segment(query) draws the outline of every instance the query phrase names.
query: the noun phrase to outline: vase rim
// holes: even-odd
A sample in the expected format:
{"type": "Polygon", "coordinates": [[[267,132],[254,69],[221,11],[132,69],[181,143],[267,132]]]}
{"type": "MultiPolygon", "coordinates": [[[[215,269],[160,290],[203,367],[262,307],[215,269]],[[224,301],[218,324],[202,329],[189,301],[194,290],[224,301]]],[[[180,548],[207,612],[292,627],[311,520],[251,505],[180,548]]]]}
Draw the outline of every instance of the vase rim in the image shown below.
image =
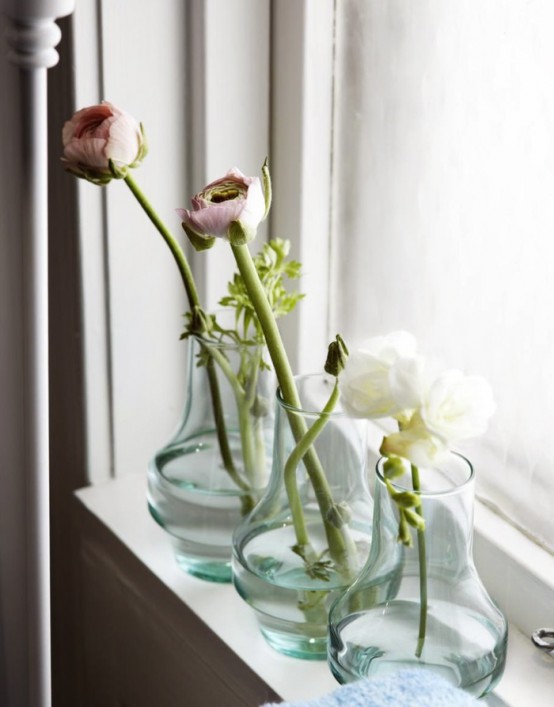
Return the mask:
{"type": "MultiPolygon", "coordinates": [[[[422,498],[432,498],[443,497],[457,494],[473,483],[475,476],[475,471],[472,463],[466,457],[459,453],[454,451],[449,451],[449,458],[455,457],[467,469],[467,474],[460,483],[449,480],[449,485],[445,485],[445,488],[437,490],[424,490],[415,492],[411,486],[402,484],[394,480],[390,482],[394,489],[400,491],[409,491],[415,493],[422,498]]],[[[381,470],[382,465],[387,457],[381,456],[378,460],[376,466],[376,473],[379,480],[385,485],[385,478],[381,470]]],[[[425,477],[426,468],[420,467],[421,478],[425,477]]],[[[438,463],[434,468],[440,468],[441,463],[438,463]]]]}
{"type": "MultiPolygon", "coordinates": [[[[319,417],[322,413],[322,409],[308,409],[312,406],[297,407],[284,401],[281,395],[281,389],[279,385],[276,390],[276,398],[279,406],[285,410],[298,414],[306,416],[315,416],[319,417]]],[[[334,377],[324,372],[313,373],[294,375],[294,379],[295,383],[301,381],[319,378],[329,381],[330,385],[329,394],[334,386],[334,377]]],[[[326,414],[326,416],[337,419],[343,417],[348,417],[348,413],[341,409],[336,409],[326,414]]],[[[336,402],[340,403],[340,399],[336,402]]]]}
{"type": "Polygon", "coordinates": [[[234,342],[230,340],[221,340],[207,337],[202,335],[192,334],[192,338],[199,344],[205,344],[220,349],[232,350],[249,349],[257,349],[255,348],[263,349],[266,345],[262,342],[258,342],[253,340],[248,342],[234,342]]]}
{"type": "MultiPolygon", "coordinates": [[[[192,334],[192,338],[200,344],[204,343],[222,349],[230,350],[251,349],[258,348],[262,349],[265,348],[265,342],[261,341],[256,341],[253,339],[248,342],[237,342],[230,339],[222,339],[214,338],[210,335],[192,334]]],[[[207,311],[208,315],[222,316],[229,320],[234,321],[235,315],[235,310],[230,307],[221,307],[207,311]]],[[[223,324],[231,328],[233,324],[224,321],[223,324]]]]}

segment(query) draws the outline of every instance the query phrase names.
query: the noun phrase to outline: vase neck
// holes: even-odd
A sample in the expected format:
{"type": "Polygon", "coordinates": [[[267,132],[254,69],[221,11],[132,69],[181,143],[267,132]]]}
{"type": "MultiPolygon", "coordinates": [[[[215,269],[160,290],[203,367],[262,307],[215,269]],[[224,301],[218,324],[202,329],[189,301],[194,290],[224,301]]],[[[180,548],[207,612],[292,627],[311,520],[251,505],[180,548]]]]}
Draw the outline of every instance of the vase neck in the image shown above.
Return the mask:
{"type": "MultiPolygon", "coordinates": [[[[442,566],[446,563],[453,565],[471,562],[473,528],[474,486],[473,471],[468,461],[456,454],[451,454],[443,464],[430,469],[419,469],[420,491],[416,495],[420,500],[421,505],[418,511],[424,519],[428,562],[432,565],[442,566]]],[[[398,509],[384,480],[382,469],[382,459],[377,468],[375,490],[374,542],[378,543],[381,550],[392,542],[400,548],[397,541],[399,525],[399,514],[398,509]]],[[[408,473],[391,484],[395,492],[413,491],[411,475],[408,473]]],[[[417,554],[417,531],[411,526],[409,530],[412,536],[413,548],[406,548],[407,555],[417,554]]]]}

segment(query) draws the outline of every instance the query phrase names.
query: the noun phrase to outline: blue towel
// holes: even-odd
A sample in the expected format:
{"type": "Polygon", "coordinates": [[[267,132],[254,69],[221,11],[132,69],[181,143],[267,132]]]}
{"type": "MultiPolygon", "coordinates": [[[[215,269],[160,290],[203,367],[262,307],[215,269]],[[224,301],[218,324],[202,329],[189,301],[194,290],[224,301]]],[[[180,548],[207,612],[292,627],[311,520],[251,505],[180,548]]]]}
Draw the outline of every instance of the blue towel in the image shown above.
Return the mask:
{"type": "Polygon", "coordinates": [[[308,701],[266,704],[262,707],[475,707],[482,704],[464,691],[451,685],[443,678],[429,670],[417,669],[408,669],[383,677],[370,680],[365,679],[342,686],[329,695],[308,701]]]}

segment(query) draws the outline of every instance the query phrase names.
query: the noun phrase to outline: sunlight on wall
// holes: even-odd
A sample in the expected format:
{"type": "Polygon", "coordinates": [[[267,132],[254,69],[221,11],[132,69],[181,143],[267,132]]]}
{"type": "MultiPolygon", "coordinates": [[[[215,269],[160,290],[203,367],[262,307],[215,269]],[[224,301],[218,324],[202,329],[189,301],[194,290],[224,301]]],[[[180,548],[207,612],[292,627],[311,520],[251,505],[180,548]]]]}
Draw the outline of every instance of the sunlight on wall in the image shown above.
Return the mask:
{"type": "Polygon", "coordinates": [[[487,438],[471,448],[482,493],[544,541],[554,538],[554,457],[549,443],[554,412],[554,332],[552,262],[554,258],[554,90],[552,86],[554,6],[545,0],[473,3],[468,0],[428,0],[414,4],[402,2],[349,2],[339,7],[336,142],[335,284],[336,292],[335,328],[353,341],[378,333],[404,327],[416,334],[425,353],[442,358],[447,365],[487,376],[493,386],[499,407],[487,438]]]}

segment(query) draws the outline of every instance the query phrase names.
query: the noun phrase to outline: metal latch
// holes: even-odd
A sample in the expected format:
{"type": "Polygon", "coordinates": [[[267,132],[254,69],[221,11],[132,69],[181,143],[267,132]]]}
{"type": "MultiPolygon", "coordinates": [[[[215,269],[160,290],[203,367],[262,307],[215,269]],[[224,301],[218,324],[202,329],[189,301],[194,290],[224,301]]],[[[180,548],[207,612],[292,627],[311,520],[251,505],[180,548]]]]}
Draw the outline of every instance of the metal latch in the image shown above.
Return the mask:
{"type": "Polygon", "coordinates": [[[532,639],[533,644],[544,652],[554,656],[554,629],[548,628],[542,628],[533,632],[532,639]]]}

